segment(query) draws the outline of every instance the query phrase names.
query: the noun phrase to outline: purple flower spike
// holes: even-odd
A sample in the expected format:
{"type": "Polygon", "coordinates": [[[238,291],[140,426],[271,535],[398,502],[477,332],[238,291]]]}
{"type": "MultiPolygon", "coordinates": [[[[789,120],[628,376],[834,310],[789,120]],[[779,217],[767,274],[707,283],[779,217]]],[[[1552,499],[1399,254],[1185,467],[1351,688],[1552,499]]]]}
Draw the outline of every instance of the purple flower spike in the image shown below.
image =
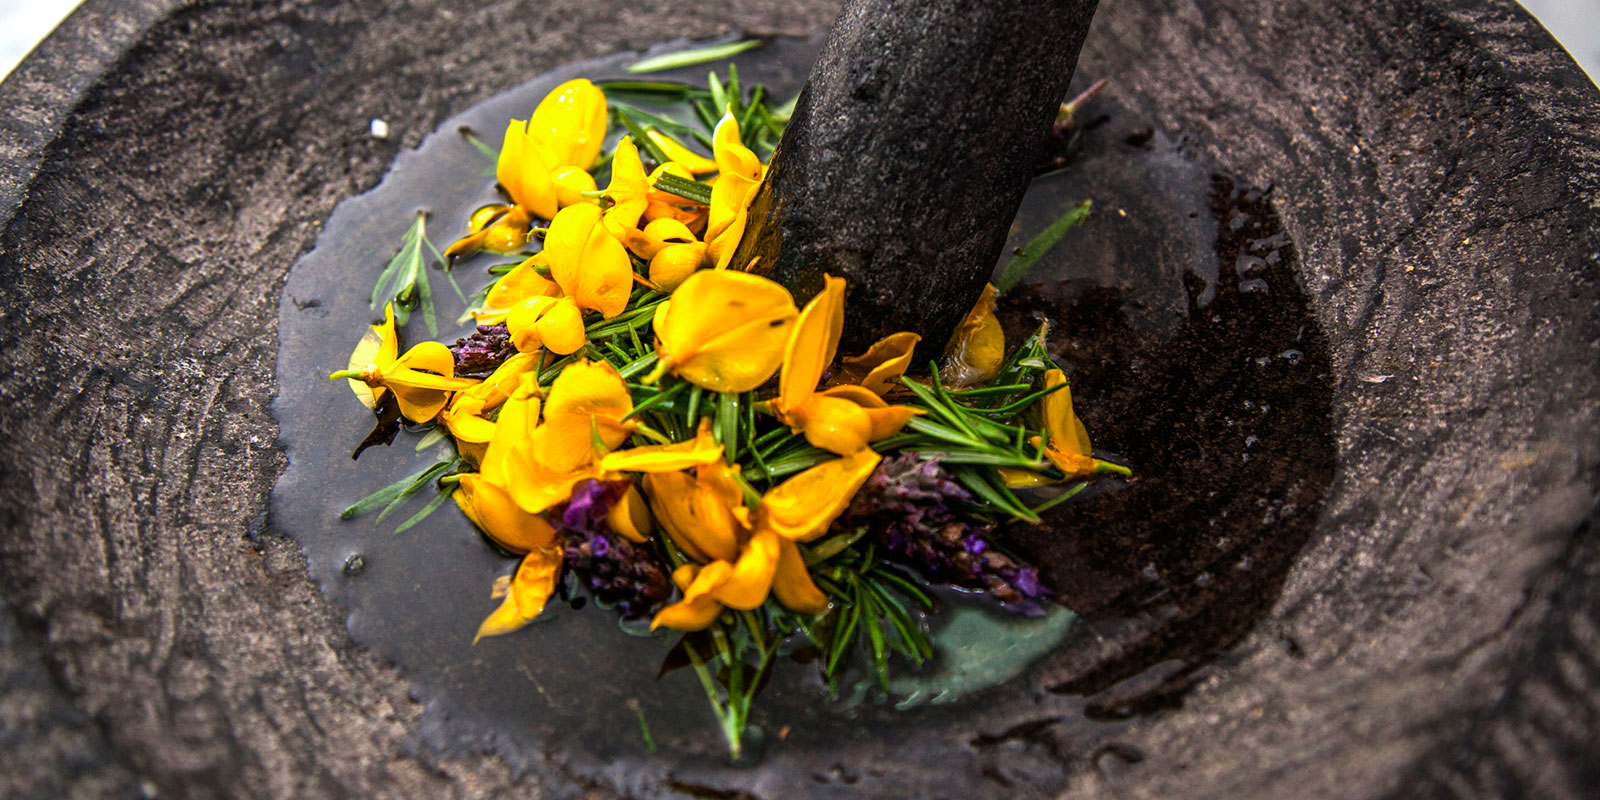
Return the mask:
{"type": "Polygon", "coordinates": [[[1043,612],[1042,601],[1053,593],[1038,580],[1037,571],[994,549],[989,539],[994,526],[975,524],[957,515],[953,508],[973,502],[972,495],[944,471],[937,461],[924,461],[908,453],[883,462],[856,495],[847,514],[837,524],[849,527],[865,525],[874,533],[876,543],[889,558],[914,568],[931,581],[987,592],[1013,610],[1034,616],[1043,612]]]}
{"type": "Polygon", "coordinates": [[[624,619],[638,619],[650,615],[670,597],[673,588],[667,571],[651,548],[614,535],[605,524],[606,515],[625,494],[628,486],[626,481],[611,483],[587,479],[576,486],[560,517],[566,567],[603,603],[615,606],[624,619]]]}

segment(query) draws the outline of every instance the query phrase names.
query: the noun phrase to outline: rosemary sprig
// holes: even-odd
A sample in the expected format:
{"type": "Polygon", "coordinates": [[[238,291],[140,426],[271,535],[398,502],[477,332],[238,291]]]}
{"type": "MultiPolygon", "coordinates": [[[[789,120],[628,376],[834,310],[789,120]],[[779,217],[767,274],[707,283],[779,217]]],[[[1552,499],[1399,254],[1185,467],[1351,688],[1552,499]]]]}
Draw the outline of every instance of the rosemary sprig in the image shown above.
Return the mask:
{"type": "Polygon", "coordinates": [[[1002,293],[1009,291],[1035,266],[1042,256],[1062,240],[1068,231],[1088,218],[1093,202],[1085,200],[1068,211],[1022,247],[1020,251],[1010,259],[995,283],[996,289],[1002,293]]]}
{"type": "Polygon", "coordinates": [[[430,336],[438,336],[438,327],[427,272],[429,254],[442,267],[446,266],[445,259],[426,237],[425,227],[427,212],[419,211],[416,219],[404,236],[399,251],[391,259],[378,278],[371,296],[370,307],[375,310],[387,302],[392,302],[397,325],[405,325],[412,311],[421,309],[430,336]]]}
{"type": "Polygon", "coordinates": [[[732,57],[762,45],[762,41],[753,39],[686,50],[643,59],[627,67],[626,72],[637,74],[660,71],[706,63],[732,57]]]}
{"type": "MultiPolygon", "coordinates": [[[[377,521],[381,522],[407,499],[441,478],[459,469],[465,463],[458,457],[438,461],[420,471],[369,494],[340,512],[340,519],[348,520],[381,508],[377,521]]],[[[395,533],[399,533],[411,527],[438,508],[454,488],[453,484],[447,489],[441,488],[441,493],[420,512],[402,523],[395,533]]]]}

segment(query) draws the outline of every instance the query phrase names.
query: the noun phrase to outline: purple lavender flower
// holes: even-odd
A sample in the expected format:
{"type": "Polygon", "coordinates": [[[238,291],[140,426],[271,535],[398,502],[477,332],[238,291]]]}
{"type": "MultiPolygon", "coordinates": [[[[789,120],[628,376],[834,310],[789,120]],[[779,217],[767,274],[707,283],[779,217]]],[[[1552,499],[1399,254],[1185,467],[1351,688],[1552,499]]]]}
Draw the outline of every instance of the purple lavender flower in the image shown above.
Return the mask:
{"type": "Polygon", "coordinates": [[[474,333],[464,338],[458,339],[451,349],[455,359],[455,377],[483,379],[487,377],[508,358],[517,352],[510,339],[507,327],[503,324],[491,325],[479,325],[474,333]]]}
{"type": "Polygon", "coordinates": [[[1042,600],[1053,593],[1039,581],[1036,570],[996,550],[990,541],[993,525],[977,524],[960,517],[955,509],[973,502],[972,494],[949,476],[936,461],[923,461],[911,453],[885,460],[857,493],[847,514],[837,523],[850,527],[867,525],[879,547],[891,559],[915,569],[931,581],[987,592],[1010,608],[1031,615],[1042,613],[1042,600]]]}
{"type": "Polygon", "coordinates": [[[607,482],[591,479],[579,483],[561,514],[561,533],[564,538],[564,558],[566,567],[603,603],[615,606],[624,619],[638,619],[649,615],[669,598],[673,588],[668,573],[650,549],[613,534],[605,525],[605,517],[612,507],[624,497],[628,482],[607,482]]]}

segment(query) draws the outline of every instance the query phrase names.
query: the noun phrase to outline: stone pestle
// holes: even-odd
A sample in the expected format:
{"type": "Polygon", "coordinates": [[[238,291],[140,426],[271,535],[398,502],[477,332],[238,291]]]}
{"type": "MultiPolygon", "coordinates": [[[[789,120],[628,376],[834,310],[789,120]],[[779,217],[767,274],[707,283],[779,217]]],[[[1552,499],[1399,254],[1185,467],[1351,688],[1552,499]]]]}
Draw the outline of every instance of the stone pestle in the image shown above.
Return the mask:
{"type": "Polygon", "coordinates": [[[992,272],[1054,116],[1064,96],[1096,6],[1096,0],[1014,0],[980,3],[963,0],[850,0],[837,17],[772,162],[767,178],[752,201],[748,226],[734,259],[790,287],[802,303],[820,290],[824,272],[849,280],[842,353],[858,353],[885,334],[908,329],[923,336],[918,360],[936,357],[992,272]]]}

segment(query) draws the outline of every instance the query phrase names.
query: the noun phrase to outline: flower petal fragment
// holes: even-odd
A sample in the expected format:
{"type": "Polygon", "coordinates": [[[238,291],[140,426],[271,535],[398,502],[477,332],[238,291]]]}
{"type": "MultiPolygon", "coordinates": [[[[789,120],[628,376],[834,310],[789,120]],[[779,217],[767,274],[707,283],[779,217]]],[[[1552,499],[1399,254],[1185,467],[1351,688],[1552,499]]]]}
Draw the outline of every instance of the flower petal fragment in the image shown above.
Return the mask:
{"type": "Polygon", "coordinates": [[[562,564],[562,549],[559,545],[531,551],[524,557],[511,581],[501,606],[482,622],[473,643],[486,636],[504,635],[524,627],[542,612],[549,597],[553,594],[562,564]]]}

